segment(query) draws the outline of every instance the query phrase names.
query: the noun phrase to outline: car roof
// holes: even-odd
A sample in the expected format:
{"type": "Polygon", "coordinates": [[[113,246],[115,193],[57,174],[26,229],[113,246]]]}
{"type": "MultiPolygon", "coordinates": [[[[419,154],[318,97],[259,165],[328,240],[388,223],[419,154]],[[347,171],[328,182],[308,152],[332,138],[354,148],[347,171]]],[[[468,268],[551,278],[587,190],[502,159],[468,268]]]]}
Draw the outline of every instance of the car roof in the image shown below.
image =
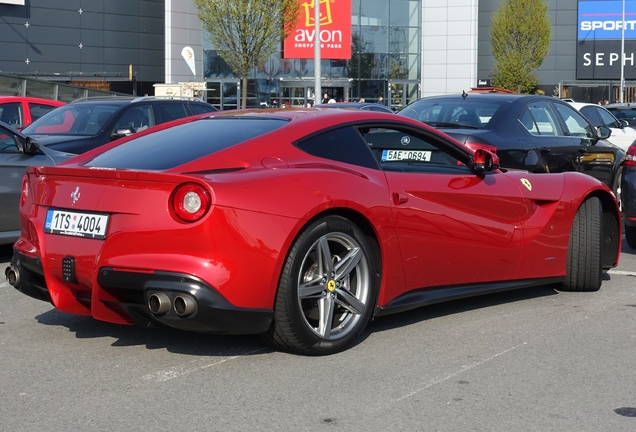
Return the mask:
{"type": "Polygon", "coordinates": [[[65,102],[51,99],[31,97],[27,96],[0,96],[0,103],[13,102],[29,102],[45,104],[55,106],[65,105],[65,102]]]}
{"type": "Polygon", "coordinates": [[[605,108],[605,106],[598,105],[598,104],[583,102],[573,102],[568,101],[569,104],[575,108],[578,109],[588,106],[592,106],[601,108],[605,108]]]}
{"type": "Polygon", "coordinates": [[[429,96],[424,97],[418,100],[424,99],[429,100],[441,99],[452,100],[456,99],[475,100],[488,100],[511,101],[522,99],[547,99],[561,101],[560,99],[551,96],[528,94],[493,93],[459,93],[455,94],[452,94],[429,96]]]}
{"type": "Polygon", "coordinates": [[[170,96],[142,96],[114,95],[112,96],[104,96],[86,97],[73,100],[71,103],[101,102],[122,103],[120,104],[128,103],[132,103],[146,101],[176,101],[181,102],[185,101],[206,103],[202,100],[194,97],[170,96]]]}
{"type": "Polygon", "coordinates": [[[636,103],[612,103],[608,105],[603,106],[606,108],[628,109],[636,109],[636,103]]]}

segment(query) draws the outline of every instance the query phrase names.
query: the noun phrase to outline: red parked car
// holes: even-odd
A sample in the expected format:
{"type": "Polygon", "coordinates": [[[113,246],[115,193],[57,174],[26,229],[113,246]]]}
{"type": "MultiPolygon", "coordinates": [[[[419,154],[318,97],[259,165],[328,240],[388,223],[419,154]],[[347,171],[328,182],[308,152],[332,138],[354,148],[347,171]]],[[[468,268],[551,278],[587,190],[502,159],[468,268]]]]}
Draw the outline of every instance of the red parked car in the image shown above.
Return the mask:
{"type": "Polygon", "coordinates": [[[64,105],[66,103],[59,101],[39,98],[11,96],[0,96],[0,120],[16,129],[20,130],[27,126],[47,113],[57,107],[64,105]]]}
{"type": "Polygon", "coordinates": [[[371,318],[446,300],[544,284],[559,284],[562,290],[595,291],[601,286],[602,271],[617,265],[621,243],[620,213],[610,189],[593,177],[574,172],[548,174],[498,169],[498,157],[484,149],[471,150],[442,133],[413,119],[384,113],[316,108],[303,110],[230,111],[196,116],[161,125],[106,145],[56,166],[28,168],[21,198],[21,234],[6,274],[10,283],[25,294],[51,302],[58,310],[119,324],[162,325],[193,331],[228,333],[259,333],[280,349],[311,355],[331,354],[352,346],[371,318]]]}

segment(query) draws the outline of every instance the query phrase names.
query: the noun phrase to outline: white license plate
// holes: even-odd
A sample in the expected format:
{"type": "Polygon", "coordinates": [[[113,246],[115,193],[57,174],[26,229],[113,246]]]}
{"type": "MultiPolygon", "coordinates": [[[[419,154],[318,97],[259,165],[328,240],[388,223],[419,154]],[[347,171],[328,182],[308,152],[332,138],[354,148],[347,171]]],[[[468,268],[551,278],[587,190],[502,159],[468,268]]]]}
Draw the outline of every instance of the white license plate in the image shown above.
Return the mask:
{"type": "Polygon", "coordinates": [[[382,155],[382,161],[419,161],[430,162],[431,156],[431,151],[418,151],[396,150],[383,150],[382,155]]]}
{"type": "Polygon", "coordinates": [[[105,239],[107,227],[108,226],[109,216],[105,214],[100,214],[79,212],[75,212],[60,210],[48,209],[45,225],[45,232],[49,233],[89,238],[98,239],[105,239]]]}

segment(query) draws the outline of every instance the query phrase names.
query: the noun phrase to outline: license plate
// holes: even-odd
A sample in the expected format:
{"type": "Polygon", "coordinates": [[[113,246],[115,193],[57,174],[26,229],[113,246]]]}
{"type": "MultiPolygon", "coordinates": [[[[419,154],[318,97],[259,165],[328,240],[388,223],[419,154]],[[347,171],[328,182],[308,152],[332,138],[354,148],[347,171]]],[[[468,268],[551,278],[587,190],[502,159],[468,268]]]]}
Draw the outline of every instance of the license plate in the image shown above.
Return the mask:
{"type": "Polygon", "coordinates": [[[431,156],[431,151],[418,151],[396,150],[383,150],[382,155],[382,161],[417,161],[430,162],[431,156]]]}
{"type": "Polygon", "coordinates": [[[105,214],[88,213],[49,209],[47,215],[45,225],[45,232],[49,233],[97,239],[105,239],[109,216],[105,214]]]}

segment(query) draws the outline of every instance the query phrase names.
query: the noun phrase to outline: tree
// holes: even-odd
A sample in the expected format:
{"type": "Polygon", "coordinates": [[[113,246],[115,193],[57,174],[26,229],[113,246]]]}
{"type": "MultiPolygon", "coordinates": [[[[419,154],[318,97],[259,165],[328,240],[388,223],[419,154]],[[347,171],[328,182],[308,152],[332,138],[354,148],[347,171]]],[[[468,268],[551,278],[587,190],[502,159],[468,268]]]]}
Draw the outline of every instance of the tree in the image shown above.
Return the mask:
{"type": "Polygon", "coordinates": [[[551,27],[547,4],[541,0],[507,0],[502,3],[492,19],[491,35],[492,49],[496,62],[492,74],[493,85],[522,93],[528,93],[537,87],[538,79],[534,73],[548,54],[551,35],[551,27]]]}
{"type": "Polygon", "coordinates": [[[300,15],[301,9],[298,0],[194,0],[201,21],[205,30],[209,33],[211,43],[215,46],[219,54],[242,80],[242,107],[246,109],[247,97],[247,80],[250,69],[262,65],[276,50],[280,42],[293,31],[300,15]]]}

